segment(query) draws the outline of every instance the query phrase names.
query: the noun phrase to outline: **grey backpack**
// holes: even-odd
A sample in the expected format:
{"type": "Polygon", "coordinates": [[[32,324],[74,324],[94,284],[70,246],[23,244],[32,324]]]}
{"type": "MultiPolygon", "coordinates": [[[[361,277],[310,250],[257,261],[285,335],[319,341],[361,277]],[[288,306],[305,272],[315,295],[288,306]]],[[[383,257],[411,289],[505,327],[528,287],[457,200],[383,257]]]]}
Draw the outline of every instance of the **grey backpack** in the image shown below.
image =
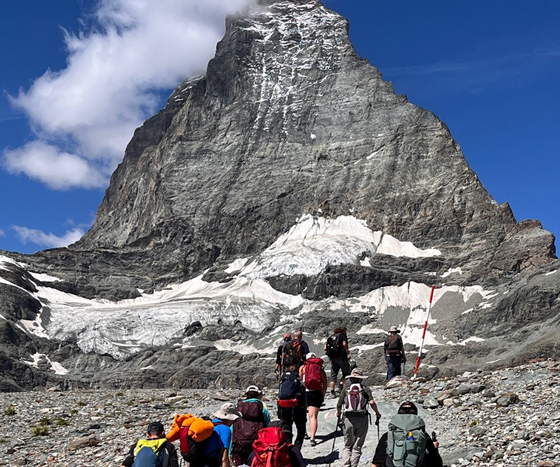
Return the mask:
{"type": "Polygon", "coordinates": [[[393,416],[388,426],[387,453],[387,467],[419,467],[422,465],[426,451],[427,435],[425,431],[425,424],[422,418],[417,415],[409,414],[398,414],[393,416]]]}

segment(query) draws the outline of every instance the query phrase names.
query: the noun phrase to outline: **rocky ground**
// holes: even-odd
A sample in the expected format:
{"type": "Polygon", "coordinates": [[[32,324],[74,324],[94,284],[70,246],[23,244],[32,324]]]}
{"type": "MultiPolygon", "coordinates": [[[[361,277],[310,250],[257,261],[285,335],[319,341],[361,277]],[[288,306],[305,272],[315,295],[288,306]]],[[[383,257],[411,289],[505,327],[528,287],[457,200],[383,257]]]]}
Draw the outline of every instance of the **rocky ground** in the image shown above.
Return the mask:
{"type": "MultiPolygon", "coordinates": [[[[395,379],[389,388],[373,387],[373,392],[382,413],[381,433],[385,430],[390,416],[402,401],[408,399],[418,402],[430,433],[435,430],[441,443],[440,450],[446,466],[560,466],[560,361],[540,361],[513,368],[492,372],[467,373],[457,378],[426,380],[395,379]]],[[[61,466],[87,467],[118,466],[131,443],[142,434],[149,421],[161,420],[168,429],[175,413],[210,414],[225,401],[234,401],[242,395],[240,390],[209,391],[186,390],[172,393],[168,390],[87,391],[59,392],[51,390],[43,392],[9,393],[0,394],[3,433],[0,437],[0,465],[61,466]]],[[[328,399],[320,414],[318,445],[313,448],[306,443],[302,450],[310,465],[341,465],[340,454],[343,443],[340,432],[333,438],[336,422],[334,399],[328,399]]],[[[378,431],[371,425],[360,465],[369,466],[377,441],[378,431]]],[[[274,412],[274,389],[265,390],[269,408],[274,412]]]]}

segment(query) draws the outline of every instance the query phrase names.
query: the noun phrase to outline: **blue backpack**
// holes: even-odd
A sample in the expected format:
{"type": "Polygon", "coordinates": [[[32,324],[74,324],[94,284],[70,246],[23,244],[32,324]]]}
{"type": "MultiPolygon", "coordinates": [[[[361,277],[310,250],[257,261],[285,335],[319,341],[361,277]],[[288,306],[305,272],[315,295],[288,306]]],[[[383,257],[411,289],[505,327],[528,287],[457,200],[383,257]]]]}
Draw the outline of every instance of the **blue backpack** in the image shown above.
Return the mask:
{"type": "Polygon", "coordinates": [[[160,438],[162,439],[142,440],[138,441],[134,451],[135,457],[134,463],[131,465],[134,467],[162,467],[165,454],[165,450],[164,446],[167,442],[166,438],[160,438]]]}

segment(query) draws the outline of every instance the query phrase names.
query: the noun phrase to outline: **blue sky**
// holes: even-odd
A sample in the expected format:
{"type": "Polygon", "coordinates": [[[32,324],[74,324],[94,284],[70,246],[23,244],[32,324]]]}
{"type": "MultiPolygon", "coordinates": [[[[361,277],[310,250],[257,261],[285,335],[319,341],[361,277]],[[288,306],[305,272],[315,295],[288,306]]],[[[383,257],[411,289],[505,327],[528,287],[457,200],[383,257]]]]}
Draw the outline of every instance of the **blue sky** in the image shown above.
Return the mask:
{"type": "MultiPolygon", "coordinates": [[[[8,0],[0,8],[0,197],[0,250],[31,252],[72,242],[91,226],[111,173],[120,160],[134,128],[164,105],[166,96],[182,79],[203,71],[223,31],[225,13],[239,8],[247,0],[138,0],[134,3],[123,0],[45,2],[40,0],[8,0]]],[[[485,187],[498,202],[509,202],[517,219],[539,219],[547,230],[560,234],[559,198],[560,144],[560,2],[550,0],[430,1],[324,0],[324,4],[350,19],[350,36],[358,53],[379,69],[399,94],[406,94],[411,102],[436,113],[447,125],[485,187]]]]}

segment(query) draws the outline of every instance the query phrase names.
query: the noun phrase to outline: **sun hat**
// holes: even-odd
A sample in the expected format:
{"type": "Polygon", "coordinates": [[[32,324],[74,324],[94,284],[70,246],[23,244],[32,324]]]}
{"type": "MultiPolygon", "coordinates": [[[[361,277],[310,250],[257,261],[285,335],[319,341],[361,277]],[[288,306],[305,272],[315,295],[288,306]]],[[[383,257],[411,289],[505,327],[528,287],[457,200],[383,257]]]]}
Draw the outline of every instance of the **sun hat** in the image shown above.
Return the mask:
{"type": "Polygon", "coordinates": [[[365,379],[369,376],[363,374],[363,372],[361,368],[356,367],[356,368],[353,369],[349,377],[352,378],[365,379]]]}
{"type": "Polygon", "coordinates": [[[234,421],[242,416],[241,414],[235,407],[232,403],[225,403],[215,412],[214,417],[223,420],[230,420],[234,421]]]}
{"type": "Polygon", "coordinates": [[[395,326],[391,326],[389,330],[389,332],[393,332],[400,333],[400,330],[395,326]]]}
{"type": "Polygon", "coordinates": [[[306,355],[306,359],[317,358],[316,354],[314,352],[310,352],[306,355]]]}

